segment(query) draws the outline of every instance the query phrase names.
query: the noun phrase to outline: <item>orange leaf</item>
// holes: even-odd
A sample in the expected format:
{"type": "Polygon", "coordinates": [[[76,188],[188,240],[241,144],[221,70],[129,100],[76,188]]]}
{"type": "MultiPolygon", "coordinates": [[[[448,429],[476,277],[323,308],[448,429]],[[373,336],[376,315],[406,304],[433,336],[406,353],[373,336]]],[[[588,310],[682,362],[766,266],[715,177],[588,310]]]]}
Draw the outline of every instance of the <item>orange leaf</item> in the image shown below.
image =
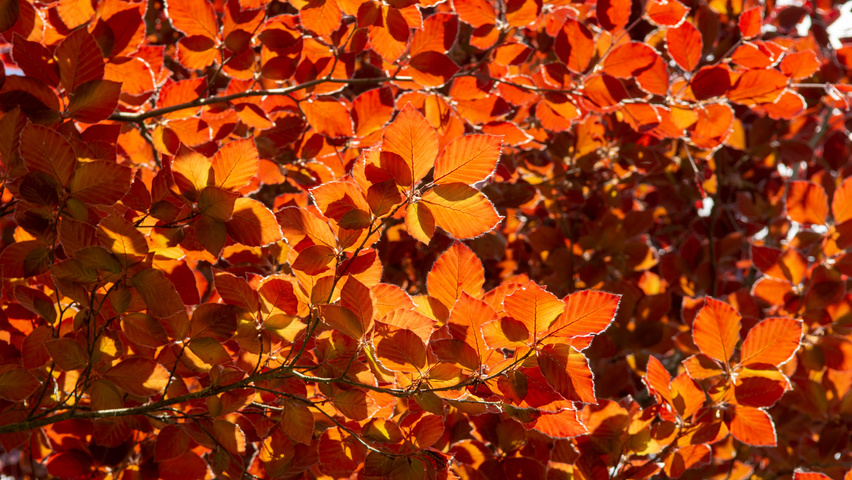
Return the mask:
{"type": "Polygon", "coordinates": [[[726,303],[706,296],[705,304],[698,313],[693,324],[693,341],[705,355],[724,363],[729,361],[733,353],[739,338],[741,315],[732,307],[726,303]]]}
{"type": "Polygon", "coordinates": [[[786,87],[788,80],[787,76],[775,69],[768,69],[764,70],[751,70],[747,71],[740,76],[728,94],[728,99],[732,102],[748,106],[764,103],[769,103],[774,101],[779,97],[786,87]]]}
{"type": "Polygon", "coordinates": [[[435,225],[439,226],[458,239],[464,239],[477,237],[492,230],[503,218],[497,214],[491,202],[479,191],[465,184],[459,183],[437,185],[421,196],[421,202],[427,205],[435,220],[435,225]]]}
{"type": "Polygon", "coordinates": [[[374,325],[373,318],[375,310],[376,297],[366,286],[355,278],[350,276],[346,280],[346,282],[341,290],[341,305],[353,313],[360,324],[362,332],[369,332],[374,325]]]}
{"type": "Polygon", "coordinates": [[[674,61],[686,71],[691,72],[696,68],[701,59],[703,47],[703,43],[701,35],[697,28],[691,22],[684,22],[676,28],[670,28],[666,33],[666,42],[669,53],[674,61]]]}
{"type": "Polygon", "coordinates": [[[799,80],[807,78],[814,74],[820,66],[819,60],[815,52],[811,50],[791,53],[786,54],[781,62],[780,67],[781,71],[794,80],[799,80]]]}
{"type": "Polygon", "coordinates": [[[735,406],[733,410],[733,417],[730,423],[730,431],[735,438],[743,443],[754,446],[776,446],[776,438],[775,427],[768,413],[763,410],[749,407],[735,406]]]}
{"type": "Polygon", "coordinates": [[[704,465],[710,462],[711,456],[711,449],[708,445],[702,444],[697,445],[687,445],[676,449],[674,453],[666,457],[665,462],[664,470],[670,478],[679,478],[686,470],[704,465]]]}
{"type": "Polygon", "coordinates": [[[746,366],[756,364],[764,364],[778,366],[788,361],[798,350],[803,333],[802,322],[788,318],[766,318],[751,329],[742,345],[740,363],[746,366]]]}
{"type": "Polygon", "coordinates": [[[490,3],[486,0],[453,0],[453,6],[462,21],[476,28],[489,24],[496,24],[496,12],[490,3]]]}
{"type": "Polygon", "coordinates": [[[803,181],[794,181],[788,183],[788,190],[786,200],[787,216],[792,220],[799,223],[806,224],[821,225],[825,223],[828,212],[828,198],[822,186],[811,182],[803,181]]]}
{"type": "Polygon", "coordinates": [[[687,373],[682,373],[673,380],[670,386],[671,391],[672,405],[675,409],[682,419],[689,419],[703,406],[706,399],[705,393],[691,377],[687,373]]]}
{"type": "MultiPolygon", "coordinates": [[[[794,473],[793,480],[833,480],[829,476],[821,473],[815,472],[808,472],[798,469],[794,473]]],[[[846,476],[849,478],[849,475],[846,476]]]]}
{"type": "Polygon", "coordinates": [[[555,52],[557,56],[567,67],[572,73],[581,73],[586,70],[592,57],[595,53],[594,43],[594,39],[592,34],[586,26],[572,19],[568,18],[557,35],[555,43],[555,52]]]}
{"type": "Polygon", "coordinates": [[[169,372],[162,366],[156,362],[142,357],[133,357],[125,360],[106,371],[102,377],[109,379],[119,388],[133,395],[147,397],[156,394],[166,387],[169,377],[169,372]]]}
{"type": "Polygon", "coordinates": [[[387,152],[397,155],[410,173],[410,185],[414,185],[422,179],[432,168],[438,154],[439,144],[437,132],[428,122],[409,102],[386,129],[383,136],[382,153],[387,152]]]}
{"type": "Polygon", "coordinates": [[[649,356],[648,363],[644,380],[651,394],[656,396],[666,402],[672,404],[670,387],[671,379],[671,375],[657,358],[653,356],[649,356]]]}
{"type": "Polygon", "coordinates": [[[283,237],[275,217],[269,209],[261,203],[255,200],[243,197],[236,199],[232,217],[227,223],[227,231],[229,236],[239,243],[250,246],[263,246],[280,241],[283,237]]]}
{"type": "Polygon", "coordinates": [[[663,26],[672,27],[676,26],[682,22],[689,11],[679,0],[650,0],[646,5],[646,15],[650,21],[659,26],[663,26]]]}
{"type": "Polygon", "coordinates": [[[331,138],[336,138],[351,137],[354,133],[352,121],[349,109],[346,104],[334,98],[322,96],[310,99],[300,104],[300,107],[304,113],[309,124],[319,133],[331,138]]]}
{"type": "Polygon", "coordinates": [[[776,371],[769,371],[782,378],[781,380],[767,376],[753,375],[747,376],[743,374],[749,371],[744,371],[738,376],[734,389],[734,393],[737,404],[742,406],[757,407],[771,407],[777,402],[789,387],[789,383],[783,379],[782,374],[776,371]]]}
{"type": "Polygon", "coordinates": [[[611,50],[603,61],[603,72],[615,77],[625,79],[630,78],[636,75],[642,70],[652,65],[659,56],[655,50],[646,44],[641,42],[628,42],[620,45],[611,50]]]}
{"type": "Polygon", "coordinates": [[[550,386],[567,400],[593,404],[597,403],[594,388],[594,377],[588,365],[588,361],[584,355],[571,346],[566,344],[556,345],[547,345],[537,352],[538,362],[542,373],[550,386]]]}
{"type": "Polygon", "coordinates": [[[299,15],[303,25],[317,34],[323,36],[329,35],[339,28],[342,17],[342,13],[338,5],[337,0],[309,0],[306,5],[301,8],[299,15]]]}
{"type": "Polygon", "coordinates": [[[832,199],[831,210],[834,220],[835,225],[838,225],[852,219],[852,177],[847,177],[835,191],[832,199]]]}
{"type": "Polygon", "coordinates": [[[212,175],[209,179],[210,184],[225,189],[235,189],[246,186],[257,174],[259,167],[259,161],[258,154],[254,139],[250,138],[231,142],[223,146],[214,156],[212,160],[211,171],[212,175]]]}
{"type": "Polygon", "coordinates": [[[463,243],[456,242],[440,256],[427,276],[427,286],[429,294],[443,303],[448,309],[452,308],[464,292],[475,298],[480,298],[482,294],[482,287],[485,280],[483,267],[477,256],[463,243]]]}
{"type": "Polygon", "coordinates": [[[167,3],[166,13],[174,28],[182,32],[189,37],[194,36],[202,36],[212,39],[218,39],[219,27],[216,15],[213,9],[213,5],[206,0],[172,0],[167,3]]]}
{"type": "Polygon", "coordinates": [[[449,81],[459,70],[458,65],[448,56],[442,53],[431,51],[426,51],[417,54],[410,59],[409,64],[410,69],[406,71],[411,75],[414,82],[426,87],[440,87],[449,81]]]}
{"type": "Polygon", "coordinates": [[[502,139],[498,136],[488,135],[469,135],[453,140],[447,145],[435,164],[434,182],[438,184],[457,183],[473,184],[483,180],[493,173],[500,156],[502,139]]]}
{"type": "Polygon", "coordinates": [[[568,295],[563,300],[566,309],[550,326],[547,335],[552,335],[558,337],[569,337],[595,335],[604,331],[614,319],[622,296],[605,292],[585,290],[568,295]]]}
{"type": "Polygon", "coordinates": [[[496,314],[493,309],[484,302],[473,297],[463,291],[451,312],[447,323],[450,333],[453,337],[466,343],[474,349],[480,362],[486,361],[488,349],[482,331],[482,324],[490,321],[496,314]]]}
{"type": "Polygon", "coordinates": [[[410,203],[406,206],[405,221],[406,230],[412,237],[421,242],[428,245],[430,242],[435,230],[435,219],[429,207],[422,201],[417,203],[410,203]]]}
{"type": "Polygon", "coordinates": [[[608,31],[616,31],[624,28],[628,23],[631,12],[632,0],[597,0],[596,11],[596,16],[601,26],[608,31]]]}
{"type": "Polygon", "coordinates": [[[753,7],[741,13],[738,22],[739,29],[743,37],[748,39],[759,35],[761,31],[762,17],[761,7],[753,7]]]}
{"type": "Polygon", "coordinates": [[[552,294],[536,284],[532,283],[527,287],[517,291],[505,298],[504,303],[504,310],[516,320],[522,322],[534,337],[534,341],[540,340],[542,334],[563,312],[566,308],[565,303],[561,302],[552,294]]]}
{"type": "Polygon", "coordinates": [[[377,354],[384,367],[393,371],[406,372],[414,372],[423,371],[426,366],[426,348],[421,338],[411,330],[401,329],[379,340],[376,348],[377,354]]]}
{"type": "Polygon", "coordinates": [[[525,424],[526,428],[537,430],[543,434],[553,438],[570,438],[586,434],[589,432],[577,416],[577,412],[573,410],[563,410],[554,414],[546,413],[538,417],[535,421],[525,424]]]}

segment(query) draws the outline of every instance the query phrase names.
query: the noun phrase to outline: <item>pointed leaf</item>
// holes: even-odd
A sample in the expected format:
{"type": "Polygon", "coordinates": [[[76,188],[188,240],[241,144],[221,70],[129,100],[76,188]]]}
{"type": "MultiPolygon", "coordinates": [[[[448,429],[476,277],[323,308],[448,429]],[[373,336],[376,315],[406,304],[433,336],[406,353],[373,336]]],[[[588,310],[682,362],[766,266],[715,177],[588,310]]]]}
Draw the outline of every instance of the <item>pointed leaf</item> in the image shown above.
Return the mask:
{"type": "Polygon", "coordinates": [[[538,362],[542,373],[550,386],[567,400],[593,404],[597,403],[594,387],[594,377],[588,365],[588,361],[584,355],[569,345],[552,345],[547,345],[538,352],[538,362]]]}
{"type": "Polygon", "coordinates": [[[211,184],[226,189],[237,189],[245,186],[258,174],[259,162],[257,149],[253,138],[248,138],[231,142],[223,146],[215,155],[212,160],[211,178],[209,180],[211,184]]]}
{"type": "Polygon", "coordinates": [[[516,320],[523,323],[536,340],[540,339],[541,333],[557,318],[565,311],[565,304],[557,299],[554,295],[532,282],[528,287],[515,292],[504,299],[504,310],[516,320]]]}
{"type": "Polygon", "coordinates": [[[566,308],[562,314],[554,322],[548,330],[548,335],[560,337],[569,337],[595,335],[606,330],[615,317],[622,296],[605,292],[585,290],[566,296],[563,302],[566,308]]]}
{"type": "Polygon", "coordinates": [[[502,139],[498,136],[488,135],[468,135],[454,140],[448,144],[436,162],[434,176],[434,182],[438,184],[457,183],[473,184],[483,180],[493,173],[500,156],[502,139]]]}
{"type": "Polygon", "coordinates": [[[763,410],[749,407],[735,406],[733,412],[733,418],[730,424],[730,431],[735,438],[743,443],[754,446],[776,446],[776,434],[774,425],[768,413],[763,410]]]}
{"type": "Polygon", "coordinates": [[[730,359],[739,340],[739,334],[741,326],[741,317],[735,309],[726,303],[716,300],[710,297],[706,297],[705,304],[696,316],[693,325],[693,340],[703,354],[726,364],[730,359]]]}
{"type": "Polygon", "coordinates": [[[787,362],[798,350],[803,333],[802,322],[789,318],[767,318],[759,323],[750,330],[741,348],[740,363],[746,366],[754,364],[765,364],[777,366],[787,362]]]}
{"type": "Polygon", "coordinates": [[[485,280],[483,267],[478,258],[467,246],[460,242],[456,242],[438,258],[427,277],[427,287],[430,295],[442,302],[450,310],[464,291],[475,298],[479,298],[482,294],[482,287],[485,280]]]}
{"type": "Polygon", "coordinates": [[[436,185],[422,196],[421,201],[426,204],[434,217],[436,224],[458,239],[474,238],[492,230],[503,218],[497,214],[491,202],[479,191],[465,184],[459,183],[436,185]]]}

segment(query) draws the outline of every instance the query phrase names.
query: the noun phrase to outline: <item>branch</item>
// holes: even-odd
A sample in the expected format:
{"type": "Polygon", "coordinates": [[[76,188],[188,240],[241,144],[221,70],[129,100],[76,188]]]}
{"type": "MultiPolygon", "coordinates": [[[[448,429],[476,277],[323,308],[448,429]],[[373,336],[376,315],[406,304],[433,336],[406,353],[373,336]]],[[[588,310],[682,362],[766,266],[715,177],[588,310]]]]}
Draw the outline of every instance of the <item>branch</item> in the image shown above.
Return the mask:
{"type": "Polygon", "coordinates": [[[112,120],[130,122],[139,122],[151,118],[189,108],[193,108],[212,104],[223,103],[249,97],[283,95],[284,96],[325,83],[335,83],[351,85],[362,84],[373,84],[394,81],[410,81],[411,79],[404,77],[387,77],[340,79],[325,77],[293,86],[276,89],[247,91],[221,96],[202,98],[198,98],[189,102],[156,109],[136,114],[125,112],[115,113],[108,118],[112,120]]]}

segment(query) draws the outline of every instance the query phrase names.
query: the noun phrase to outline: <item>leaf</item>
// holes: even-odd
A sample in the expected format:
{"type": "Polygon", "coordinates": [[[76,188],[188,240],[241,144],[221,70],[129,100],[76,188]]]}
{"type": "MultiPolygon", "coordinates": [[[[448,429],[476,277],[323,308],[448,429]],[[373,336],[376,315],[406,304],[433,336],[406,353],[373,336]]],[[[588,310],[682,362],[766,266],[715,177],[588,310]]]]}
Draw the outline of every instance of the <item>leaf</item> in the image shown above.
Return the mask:
{"type": "Polygon", "coordinates": [[[738,27],[744,39],[752,38],[758,36],[761,32],[762,16],[761,7],[753,7],[746,10],[741,13],[738,22],[738,27]]]}
{"type": "Polygon", "coordinates": [[[779,366],[791,359],[799,347],[803,332],[803,322],[789,318],[767,318],[756,325],[750,330],[741,348],[740,363],[746,366],[756,364],[779,366]]]}
{"type": "Polygon", "coordinates": [[[705,297],[705,304],[698,313],[693,324],[693,340],[703,354],[726,364],[731,358],[739,338],[741,316],[734,308],[727,304],[710,297],[705,297]]]}
{"type": "MultiPolygon", "coordinates": [[[[832,480],[829,476],[821,473],[815,472],[808,472],[798,469],[794,473],[793,480],[832,480]]],[[[847,474],[847,479],[849,476],[847,474]]]]}
{"type": "Polygon", "coordinates": [[[644,380],[651,394],[656,396],[666,402],[672,404],[670,387],[671,379],[671,375],[657,358],[653,356],[649,356],[648,363],[644,380]]]}
{"type": "Polygon", "coordinates": [[[448,144],[437,160],[433,177],[436,184],[460,183],[473,184],[483,180],[493,173],[499,159],[501,150],[501,137],[490,135],[469,135],[455,139],[448,144]]]}
{"type": "Polygon", "coordinates": [[[410,183],[407,185],[414,185],[422,179],[432,168],[438,153],[439,144],[437,133],[429,123],[409,102],[386,129],[383,136],[382,152],[388,152],[399,156],[409,172],[410,183]]]}
{"type": "Polygon", "coordinates": [[[301,405],[294,402],[286,402],[283,406],[280,424],[284,433],[297,443],[310,444],[313,436],[315,423],[313,415],[307,406],[301,405]]]}
{"type": "Polygon", "coordinates": [[[72,338],[66,337],[62,337],[47,341],[45,345],[51,357],[59,368],[65,371],[71,371],[84,368],[88,362],[89,358],[86,352],[80,344],[72,338]]]}
{"type": "Polygon", "coordinates": [[[247,281],[242,277],[238,277],[228,272],[218,272],[214,274],[214,283],[217,292],[226,304],[233,305],[252,313],[257,313],[259,310],[259,297],[257,291],[249,285],[247,281]]]}
{"type": "Polygon", "coordinates": [[[214,156],[212,160],[210,183],[224,189],[238,189],[247,185],[258,174],[259,162],[258,154],[254,139],[250,138],[233,141],[223,146],[214,156]]]}
{"type": "Polygon", "coordinates": [[[542,332],[558,318],[566,308],[565,304],[557,299],[554,295],[532,282],[528,287],[518,290],[504,299],[504,309],[512,318],[523,323],[534,338],[534,342],[540,339],[542,332]]]}
{"type": "Polygon", "coordinates": [[[372,291],[357,279],[351,276],[347,278],[341,290],[341,306],[347,309],[354,314],[360,325],[362,334],[371,330],[374,324],[373,320],[375,312],[375,308],[376,298],[372,291]]]}
{"type": "Polygon", "coordinates": [[[416,54],[409,61],[410,70],[408,70],[413,80],[424,87],[439,87],[447,83],[459,70],[459,66],[449,57],[445,54],[433,51],[427,51],[416,54]]]}
{"type": "Polygon", "coordinates": [[[774,102],[781,94],[787,86],[788,79],[786,75],[775,69],[767,69],[765,70],[750,70],[740,75],[733,87],[728,94],[728,99],[732,102],[748,106],[757,104],[774,102]]]}
{"type": "Polygon", "coordinates": [[[555,44],[555,52],[557,56],[566,66],[572,73],[581,73],[585,71],[588,66],[591,59],[595,52],[593,35],[586,26],[568,17],[556,37],[555,44]]]}
{"type": "Polygon", "coordinates": [[[489,322],[495,317],[496,313],[488,304],[471,296],[465,292],[462,292],[459,299],[453,308],[447,321],[450,335],[459,340],[463,341],[474,349],[480,364],[487,360],[487,353],[489,349],[485,341],[482,330],[482,324],[489,322]]]}
{"type": "Polygon", "coordinates": [[[737,379],[734,389],[735,400],[738,405],[752,407],[771,407],[778,401],[788,388],[788,382],[783,378],[781,374],[776,371],[774,373],[783,379],[772,378],[758,375],[748,376],[741,374],[737,379]]]}
{"type": "Polygon", "coordinates": [[[76,120],[87,123],[95,123],[107,119],[116,109],[121,91],[121,84],[113,81],[100,79],[83,83],[74,91],[68,106],[67,113],[76,120]]]}
{"type": "Polygon", "coordinates": [[[78,478],[91,475],[92,471],[93,462],[91,457],[83,451],[75,448],[71,448],[51,455],[47,462],[47,472],[52,476],[59,478],[78,478]]]}
{"type": "Polygon", "coordinates": [[[442,302],[448,309],[452,309],[458,298],[465,292],[475,298],[481,297],[482,289],[485,279],[485,273],[481,263],[474,253],[463,243],[456,242],[438,258],[427,276],[427,287],[430,295],[442,302]]]}
{"type": "Polygon", "coordinates": [[[453,0],[453,7],[461,20],[475,28],[480,27],[484,25],[496,23],[496,12],[490,3],[486,0],[453,0]]]}
{"type": "Polygon", "coordinates": [[[166,387],[169,377],[169,372],[162,366],[152,360],[140,357],[133,357],[125,360],[106,371],[103,376],[111,381],[119,388],[133,395],[147,397],[156,394],[166,387]]]}
{"type": "Polygon", "coordinates": [[[80,165],[74,173],[68,186],[69,191],[73,197],[87,204],[100,205],[112,205],[122,199],[130,188],[133,171],[128,167],[111,162],[103,161],[95,161],[80,165]]]}
{"type": "Polygon", "coordinates": [[[677,448],[672,454],[666,457],[665,462],[664,470],[670,478],[679,478],[686,470],[698,467],[710,463],[712,450],[708,445],[702,444],[697,445],[688,445],[677,448]]]}
{"type": "Polygon", "coordinates": [[[678,0],[650,0],[646,5],[646,10],[645,14],[650,21],[659,26],[675,27],[679,25],[685,18],[689,10],[678,0]]]}
{"type": "Polygon", "coordinates": [[[497,214],[491,202],[479,191],[465,184],[459,183],[437,185],[423,194],[420,201],[427,205],[435,220],[435,224],[443,229],[458,239],[474,238],[492,230],[503,218],[497,214]]]}
{"type": "Polygon", "coordinates": [[[628,23],[631,13],[632,0],[597,0],[596,9],[596,16],[601,26],[608,31],[617,31],[623,29],[628,23]]]}
{"type": "Polygon", "coordinates": [[[416,203],[410,203],[406,205],[405,222],[406,231],[415,239],[427,245],[430,243],[435,231],[435,219],[431,211],[427,205],[421,202],[416,203]]]}
{"type": "Polygon", "coordinates": [[[376,351],[383,366],[393,371],[404,372],[422,372],[426,366],[426,348],[421,338],[411,330],[405,329],[401,329],[390,335],[379,340],[376,351]]]}
{"type": "Polygon", "coordinates": [[[799,80],[807,78],[814,74],[820,68],[820,62],[815,52],[811,50],[806,51],[787,53],[781,61],[780,68],[783,73],[794,80],[799,80]]]}
{"type": "Polygon", "coordinates": [[[162,271],[153,268],[149,268],[139,272],[132,278],[131,282],[145,303],[149,314],[158,318],[167,318],[184,311],[186,309],[172,282],[166,278],[162,271]]]}
{"type": "Polygon", "coordinates": [[[705,393],[696,382],[696,381],[684,372],[675,378],[670,385],[671,391],[672,404],[679,416],[683,419],[689,419],[703,407],[706,399],[705,393]]]}
{"type": "Polygon", "coordinates": [[[666,31],[666,42],[669,54],[676,63],[688,72],[693,72],[701,60],[703,48],[703,42],[701,34],[695,26],[689,22],[683,22],[676,28],[671,28],[666,31]]]}
{"type": "Polygon", "coordinates": [[[159,462],[176,458],[186,451],[189,444],[190,438],[181,426],[174,424],[170,424],[163,427],[157,434],[154,449],[154,458],[159,462]]]}
{"type": "Polygon", "coordinates": [[[563,300],[566,310],[550,325],[546,334],[558,337],[573,337],[599,334],[606,330],[615,317],[622,296],[605,292],[585,290],[568,295],[563,300]]]}
{"type": "Polygon", "coordinates": [[[831,210],[835,225],[838,225],[852,219],[852,177],[847,177],[834,192],[831,205],[831,210]]]}
{"type": "Polygon", "coordinates": [[[786,202],[787,216],[793,221],[804,224],[821,225],[825,223],[828,212],[828,198],[822,186],[811,182],[803,181],[794,181],[787,184],[787,190],[786,202]]]}
{"type": "Polygon", "coordinates": [[[261,203],[249,198],[244,197],[236,199],[231,219],[226,223],[228,235],[236,241],[246,246],[263,246],[280,241],[283,237],[281,229],[275,217],[269,209],[261,203]]]}
{"type": "Polygon", "coordinates": [[[776,434],[774,424],[766,411],[754,408],[741,406],[735,406],[733,410],[733,417],[730,423],[730,430],[732,435],[738,440],[743,443],[754,446],[776,446],[776,434]]]}
{"type": "Polygon", "coordinates": [[[26,167],[30,171],[36,171],[45,173],[55,179],[63,186],[68,185],[74,173],[77,163],[76,156],[71,145],[64,137],[54,130],[37,125],[27,124],[21,133],[20,153],[26,167]]]}
{"type": "Polygon", "coordinates": [[[309,0],[300,10],[299,15],[302,22],[307,28],[319,35],[326,36],[331,34],[340,27],[340,23],[342,16],[341,11],[336,0],[309,0]]]}
{"type": "Polygon", "coordinates": [[[171,0],[166,3],[166,13],[173,27],[182,32],[189,37],[198,35],[206,37],[210,39],[218,39],[219,28],[216,15],[211,4],[205,0],[171,0]]]}
{"type": "Polygon", "coordinates": [[[319,133],[333,139],[338,138],[351,137],[354,133],[354,129],[349,109],[343,102],[330,97],[318,97],[301,103],[300,106],[309,124],[319,133]]]}
{"type": "Polygon", "coordinates": [[[659,56],[656,51],[644,43],[638,42],[629,42],[620,45],[611,50],[603,61],[603,72],[617,78],[627,79],[635,76],[641,71],[651,66],[659,56]]]}
{"type": "Polygon", "coordinates": [[[13,402],[20,402],[26,399],[35,392],[41,383],[31,374],[25,370],[21,369],[11,369],[0,374],[0,398],[13,402]]]}
{"type": "Polygon", "coordinates": [[[552,388],[567,400],[593,404],[597,403],[594,386],[594,377],[589,367],[586,357],[570,345],[552,345],[545,346],[537,352],[539,366],[544,377],[552,388]]]}
{"type": "Polygon", "coordinates": [[[532,422],[525,424],[526,428],[536,430],[552,438],[572,438],[578,436],[587,434],[589,432],[577,416],[577,412],[573,410],[563,410],[557,413],[544,413],[532,422]]]}
{"type": "Polygon", "coordinates": [[[298,312],[298,300],[296,296],[293,284],[287,277],[281,276],[270,276],[261,281],[258,291],[262,298],[268,302],[272,306],[290,315],[296,315],[298,312]]]}
{"type": "Polygon", "coordinates": [[[63,39],[56,48],[55,55],[58,65],[61,84],[67,92],[76,92],[78,87],[86,82],[104,79],[104,61],[99,47],[93,36],[85,29],[78,29],[63,39]]]}

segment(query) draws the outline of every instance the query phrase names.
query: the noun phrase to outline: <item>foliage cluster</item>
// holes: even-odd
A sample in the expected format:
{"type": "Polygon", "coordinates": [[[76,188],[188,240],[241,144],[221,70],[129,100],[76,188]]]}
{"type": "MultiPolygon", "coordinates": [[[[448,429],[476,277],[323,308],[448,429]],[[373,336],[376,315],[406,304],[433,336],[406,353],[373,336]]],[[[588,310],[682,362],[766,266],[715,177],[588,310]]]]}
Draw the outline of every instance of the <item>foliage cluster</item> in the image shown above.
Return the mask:
{"type": "Polygon", "coordinates": [[[757,478],[852,479],[852,164],[848,163],[852,48],[833,44],[826,33],[842,1],[672,0],[109,0],[0,0],[0,288],[0,463],[4,475],[27,477],[154,479],[248,478],[535,479],[757,478]]]}

